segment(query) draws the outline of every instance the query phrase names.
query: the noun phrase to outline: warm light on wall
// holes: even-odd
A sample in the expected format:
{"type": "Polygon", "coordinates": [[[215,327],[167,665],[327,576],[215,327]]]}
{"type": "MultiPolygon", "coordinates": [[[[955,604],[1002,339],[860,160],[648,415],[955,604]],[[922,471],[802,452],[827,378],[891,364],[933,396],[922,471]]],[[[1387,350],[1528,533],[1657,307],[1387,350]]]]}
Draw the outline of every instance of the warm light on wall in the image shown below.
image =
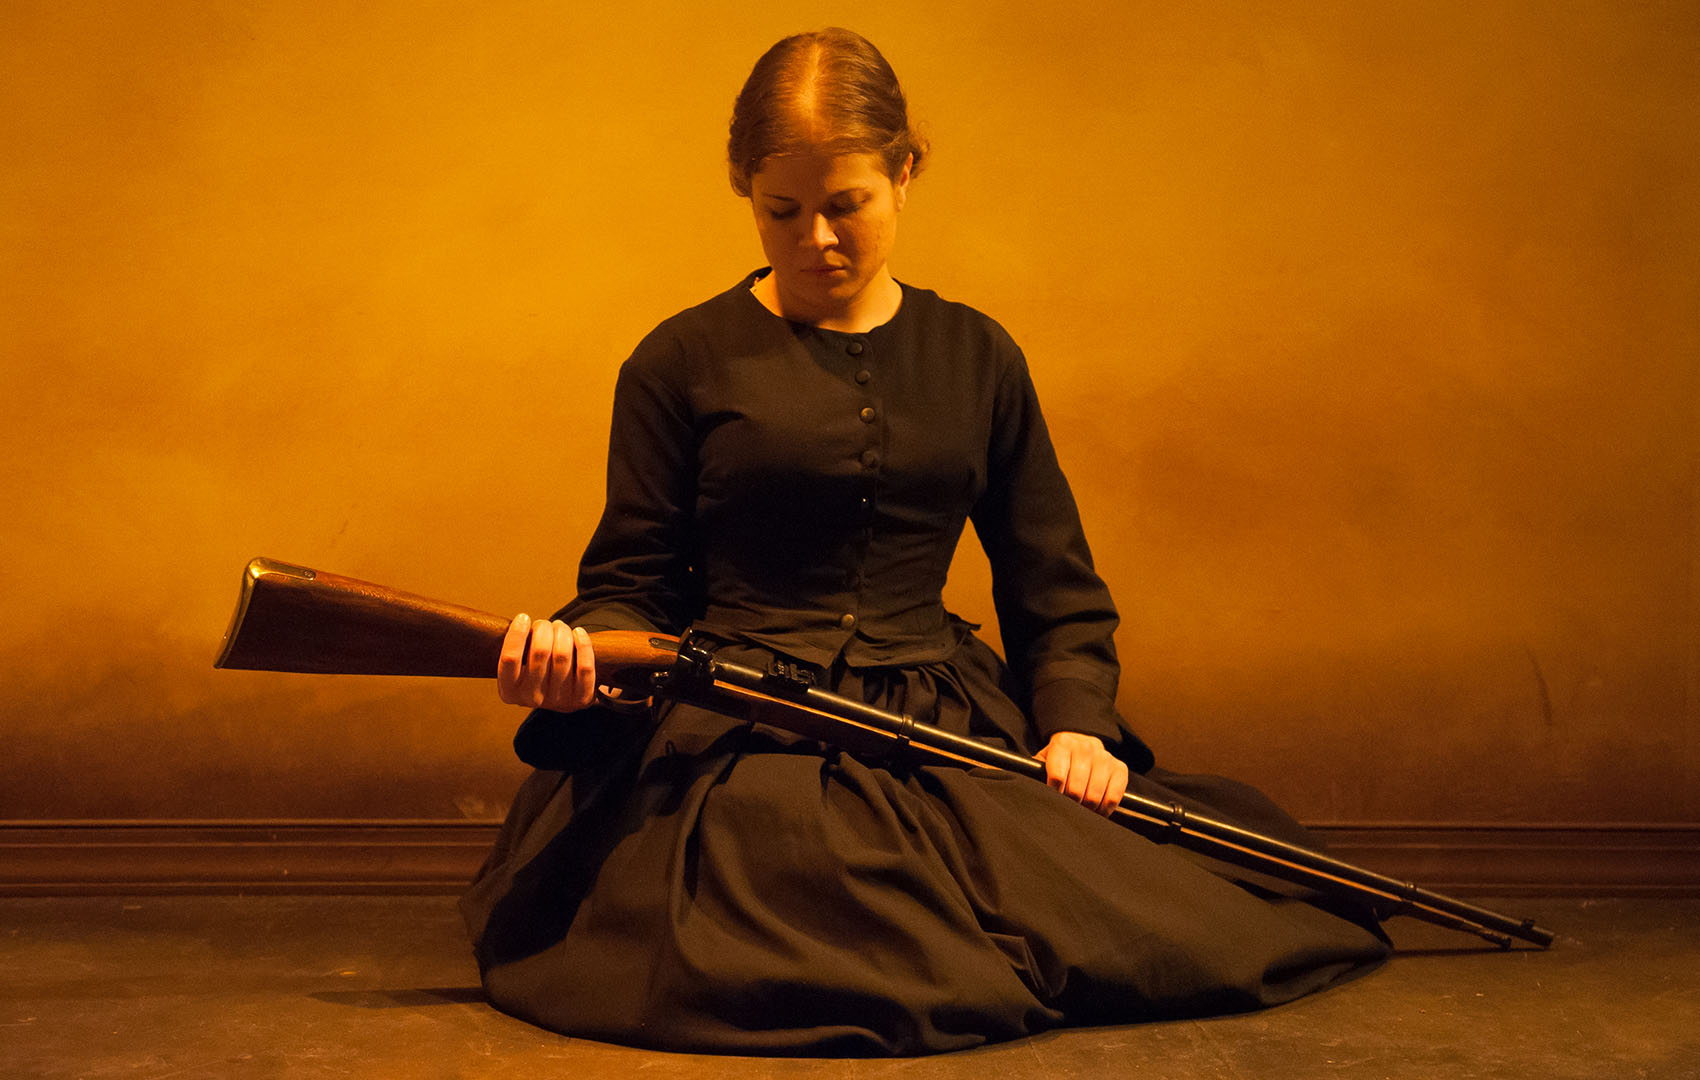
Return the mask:
{"type": "MultiPolygon", "coordinates": [[[[1342,819],[1691,820],[1700,810],[1697,452],[1696,17],[1685,5],[1504,9],[1445,3],[1406,13],[1372,3],[1286,11],[1132,5],[1080,14],[1004,3],[872,13],[861,24],[903,74],[937,152],[906,208],[895,272],[996,315],[1026,348],[1103,569],[1123,605],[1124,703],[1172,766],[1230,771],[1266,786],[1304,816],[1342,819]]],[[[477,817],[498,814],[518,772],[506,746],[515,719],[484,687],[214,673],[210,665],[244,561],[264,553],[493,610],[536,610],[569,597],[578,552],[599,511],[608,402],[617,362],[658,319],[727,286],[760,259],[745,205],[727,191],[720,154],[732,96],[757,52],[808,17],[675,4],[654,12],[501,4],[456,10],[385,2],[349,7],[31,5],[0,34],[0,321],[8,616],[0,630],[0,817],[477,817]]],[[[989,620],[984,571],[966,557],[950,594],[964,614],[989,620]]]]}

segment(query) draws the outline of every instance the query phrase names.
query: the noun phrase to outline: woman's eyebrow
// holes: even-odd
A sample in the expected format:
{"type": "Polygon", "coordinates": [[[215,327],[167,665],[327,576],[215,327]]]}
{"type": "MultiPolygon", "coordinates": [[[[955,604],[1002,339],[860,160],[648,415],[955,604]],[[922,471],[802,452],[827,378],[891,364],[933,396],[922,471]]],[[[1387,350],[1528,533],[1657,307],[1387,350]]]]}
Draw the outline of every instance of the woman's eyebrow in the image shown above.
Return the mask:
{"type": "MultiPolygon", "coordinates": [[[[854,185],[828,194],[826,199],[830,200],[849,195],[862,195],[870,190],[866,185],[854,185]]],[[[763,199],[770,201],[794,203],[799,203],[801,200],[791,196],[771,192],[762,194],[763,199]]]]}

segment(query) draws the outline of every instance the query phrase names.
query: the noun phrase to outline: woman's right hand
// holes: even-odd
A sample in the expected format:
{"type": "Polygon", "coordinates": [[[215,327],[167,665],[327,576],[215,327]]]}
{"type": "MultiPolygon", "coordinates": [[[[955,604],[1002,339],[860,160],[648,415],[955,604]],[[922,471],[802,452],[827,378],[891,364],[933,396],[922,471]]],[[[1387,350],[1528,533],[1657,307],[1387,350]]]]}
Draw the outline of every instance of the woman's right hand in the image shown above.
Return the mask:
{"type": "Polygon", "coordinates": [[[522,613],[514,618],[503,640],[497,675],[498,693],[503,703],[568,712],[586,707],[594,700],[596,691],[595,660],[589,633],[559,620],[534,621],[522,613]]]}

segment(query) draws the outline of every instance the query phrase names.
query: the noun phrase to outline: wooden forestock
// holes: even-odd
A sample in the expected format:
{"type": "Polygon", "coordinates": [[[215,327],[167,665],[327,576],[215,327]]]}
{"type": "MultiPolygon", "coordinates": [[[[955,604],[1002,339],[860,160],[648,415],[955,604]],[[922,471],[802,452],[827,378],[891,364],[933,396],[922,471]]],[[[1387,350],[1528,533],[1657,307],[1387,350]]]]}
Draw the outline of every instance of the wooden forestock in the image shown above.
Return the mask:
{"type": "MultiPolygon", "coordinates": [[[[245,567],[238,604],[214,666],[219,668],[311,673],[467,677],[494,677],[509,618],[263,557],[254,559],[245,567]]],[[[661,635],[627,631],[604,631],[592,636],[600,683],[625,683],[627,673],[666,670],[676,661],[677,640],[661,635]]]]}

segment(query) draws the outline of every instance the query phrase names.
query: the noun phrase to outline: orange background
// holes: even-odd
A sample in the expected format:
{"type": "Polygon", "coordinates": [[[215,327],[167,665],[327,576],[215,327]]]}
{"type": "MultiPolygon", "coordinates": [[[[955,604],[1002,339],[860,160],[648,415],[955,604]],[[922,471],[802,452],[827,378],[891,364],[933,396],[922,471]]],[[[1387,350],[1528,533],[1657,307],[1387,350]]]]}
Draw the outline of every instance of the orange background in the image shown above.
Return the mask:
{"type": "MultiPolygon", "coordinates": [[[[148,818],[486,818],[499,815],[520,774],[507,743],[517,717],[484,684],[212,671],[244,560],[261,553],[505,613],[560,604],[599,507],[609,397],[618,361],[657,320],[726,287],[761,260],[746,206],[726,188],[722,140],[733,94],[759,51],[786,32],[842,21],[876,40],[900,72],[937,151],[905,210],[894,271],[1000,318],[1026,347],[1100,563],[1123,608],[1124,705],[1170,767],[1225,772],[1259,783],[1309,821],[1700,821],[1699,190],[1700,18],[1691,2],[1546,4],[1115,5],[1086,14],[1026,3],[809,5],[449,3],[115,5],[14,0],[0,9],[0,474],[7,510],[0,525],[0,820],[148,818]]],[[[957,567],[950,600],[965,617],[988,618],[983,562],[970,550],[957,567]]]]}

